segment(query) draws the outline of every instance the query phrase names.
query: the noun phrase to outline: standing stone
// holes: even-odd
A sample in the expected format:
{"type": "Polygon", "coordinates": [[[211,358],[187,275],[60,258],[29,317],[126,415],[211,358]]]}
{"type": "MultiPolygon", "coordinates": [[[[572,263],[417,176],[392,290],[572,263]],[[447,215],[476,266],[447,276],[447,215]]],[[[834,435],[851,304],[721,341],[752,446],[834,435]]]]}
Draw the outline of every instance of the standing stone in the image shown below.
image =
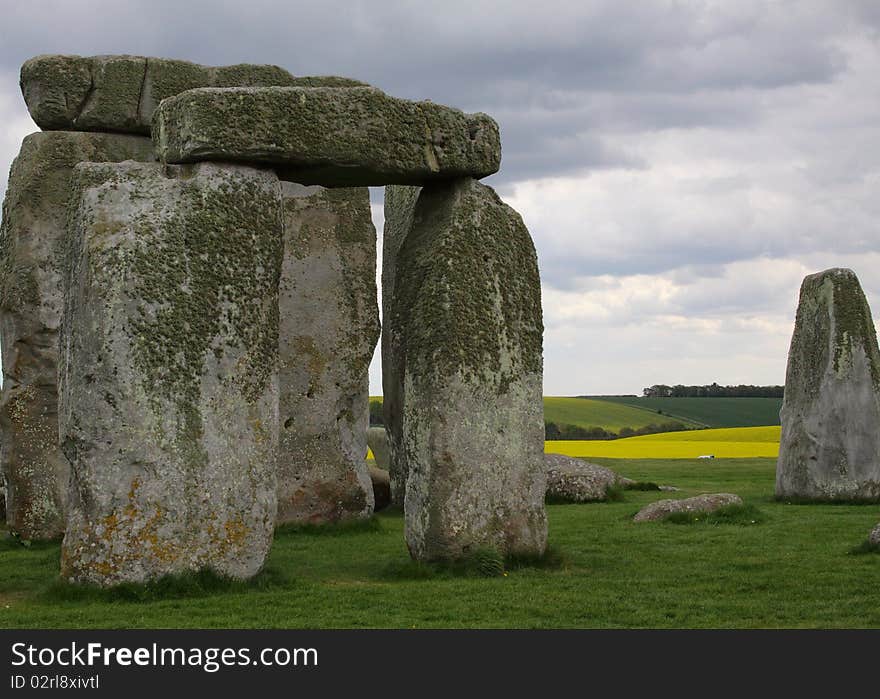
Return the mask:
{"type": "Polygon", "coordinates": [[[204,164],[180,168],[130,163],[117,165],[88,163],[77,166],[71,196],[69,261],[62,329],[59,416],[62,447],[72,467],[67,531],[62,548],[62,574],[65,579],[102,584],[148,580],[162,575],[205,568],[240,579],[254,575],[264,563],[272,538],[276,508],[278,302],[282,244],[281,189],[274,173],[247,167],[204,164]]]}
{"type": "Polygon", "coordinates": [[[388,472],[389,462],[389,454],[388,439],[385,427],[376,427],[369,427],[367,431],[367,443],[370,450],[372,452],[376,467],[388,472]]]}
{"type": "Polygon", "coordinates": [[[544,500],[546,477],[543,454],[542,359],[542,323],[539,275],[534,245],[519,215],[501,201],[491,188],[467,178],[423,187],[416,204],[410,229],[398,253],[391,313],[397,341],[392,346],[397,374],[391,381],[402,388],[402,455],[408,467],[405,498],[405,537],[412,556],[422,560],[457,558],[480,546],[496,547],[502,553],[543,554],[547,532],[544,500]]]}
{"type": "Polygon", "coordinates": [[[0,344],[2,348],[3,386],[0,401],[0,465],[8,483],[8,522],[11,530],[25,540],[59,538],[64,533],[64,513],[69,467],[58,446],[57,395],[58,331],[62,306],[62,273],[65,244],[68,189],[73,167],[83,161],[155,160],[150,139],[134,136],[64,132],[50,132],[27,135],[11,169],[0,228],[0,344]]]}
{"type": "Polygon", "coordinates": [[[383,240],[382,287],[382,319],[381,356],[383,391],[383,419],[388,440],[389,462],[387,467],[389,472],[392,505],[402,508],[404,503],[406,479],[408,471],[403,448],[403,386],[401,382],[405,367],[399,365],[405,360],[400,329],[396,327],[392,304],[394,294],[398,257],[405,238],[413,226],[413,215],[421,188],[402,185],[393,185],[385,187],[383,240]]]}
{"type": "Polygon", "coordinates": [[[395,184],[415,184],[463,176],[482,177],[496,172],[500,166],[501,150],[498,124],[483,113],[467,114],[456,109],[429,102],[416,102],[392,97],[373,87],[322,87],[206,88],[190,90],[163,101],[155,111],[152,134],[161,160],[170,164],[211,160],[230,162],[262,162],[276,167],[285,180],[325,186],[363,186],[395,184]]]}
{"type": "Polygon", "coordinates": [[[855,274],[849,269],[832,269],[805,277],[801,287],[795,327],[789,354],[783,406],[781,412],[782,433],[776,476],[776,497],[812,500],[858,499],[873,500],[880,498],[880,353],[870,309],[855,274]]]}
{"type": "Polygon", "coordinates": [[[280,417],[282,423],[278,469],[278,522],[323,523],[371,515],[374,508],[373,488],[366,463],[369,389],[368,369],[379,334],[376,292],[376,232],[371,220],[368,189],[327,189],[284,182],[283,187],[284,217],[284,254],[280,294],[280,417]]]}

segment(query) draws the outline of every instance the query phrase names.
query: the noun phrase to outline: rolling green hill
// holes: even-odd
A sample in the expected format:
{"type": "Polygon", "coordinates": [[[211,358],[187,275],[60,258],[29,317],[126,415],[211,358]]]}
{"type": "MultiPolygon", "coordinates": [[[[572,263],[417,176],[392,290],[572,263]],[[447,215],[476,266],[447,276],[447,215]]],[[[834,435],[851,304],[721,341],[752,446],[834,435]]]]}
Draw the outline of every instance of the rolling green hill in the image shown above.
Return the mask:
{"type": "Polygon", "coordinates": [[[653,412],[610,401],[568,397],[550,397],[544,396],[545,421],[578,426],[586,428],[599,427],[616,433],[623,427],[629,427],[634,429],[664,422],[678,422],[690,427],[702,426],[687,419],[682,419],[653,412]]]}
{"type": "MultiPolygon", "coordinates": [[[[625,426],[635,430],[653,424],[675,422],[683,424],[688,427],[699,427],[703,424],[686,419],[681,419],[611,401],[568,397],[548,397],[544,397],[545,422],[551,422],[561,425],[571,425],[584,428],[598,427],[611,432],[617,432],[625,426]]],[[[372,396],[369,401],[373,404],[372,409],[377,416],[381,414],[381,396],[372,396]]]]}
{"type": "Polygon", "coordinates": [[[679,419],[696,423],[700,426],[716,428],[780,425],[779,414],[783,398],[694,397],[662,398],[649,398],[630,396],[614,397],[604,396],[602,397],[591,397],[587,400],[642,409],[659,417],[658,410],[667,418],[679,419]]]}

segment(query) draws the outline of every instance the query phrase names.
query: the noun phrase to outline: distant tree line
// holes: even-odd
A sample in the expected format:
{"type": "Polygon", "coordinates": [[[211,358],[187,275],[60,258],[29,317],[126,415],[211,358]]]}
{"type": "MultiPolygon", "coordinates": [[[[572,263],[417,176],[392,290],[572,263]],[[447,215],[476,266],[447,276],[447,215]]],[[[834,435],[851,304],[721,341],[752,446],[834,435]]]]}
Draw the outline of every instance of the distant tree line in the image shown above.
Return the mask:
{"type": "Polygon", "coordinates": [[[783,398],[784,386],[780,385],[770,386],[743,385],[729,386],[722,386],[714,383],[710,385],[695,385],[691,386],[679,385],[672,386],[659,384],[643,389],[643,397],[750,397],[783,398]]]}
{"type": "Polygon", "coordinates": [[[660,424],[651,424],[637,428],[632,428],[627,426],[620,428],[617,433],[600,427],[584,427],[545,421],[545,440],[611,440],[621,438],[666,432],[672,432],[690,429],[680,422],[668,422],[660,424]]]}
{"type": "MultiPolygon", "coordinates": [[[[660,424],[651,424],[639,428],[621,427],[617,433],[600,427],[586,427],[545,421],[545,440],[609,440],[627,437],[684,430],[689,428],[678,422],[668,422],[660,424]]],[[[369,404],[369,426],[384,426],[381,400],[371,400],[369,404]]]]}

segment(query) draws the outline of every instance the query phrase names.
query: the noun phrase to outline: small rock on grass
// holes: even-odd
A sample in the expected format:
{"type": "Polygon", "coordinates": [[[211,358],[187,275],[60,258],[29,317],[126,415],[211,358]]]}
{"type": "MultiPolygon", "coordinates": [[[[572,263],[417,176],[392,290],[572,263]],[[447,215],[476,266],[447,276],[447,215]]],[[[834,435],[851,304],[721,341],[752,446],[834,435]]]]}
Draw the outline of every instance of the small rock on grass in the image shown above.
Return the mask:
{"type": "Polygon", "coordinates": [[[668,499],[653,502],[641,509],[633,518],[633,522],[654,521],[661,520],[674,513],[681,512],[713,512],[721,508],[732,505],[742,505],[743,501],[738,495],[727,493],[717,493],[715,494],[706,494],[684,499],[668,499]]]}

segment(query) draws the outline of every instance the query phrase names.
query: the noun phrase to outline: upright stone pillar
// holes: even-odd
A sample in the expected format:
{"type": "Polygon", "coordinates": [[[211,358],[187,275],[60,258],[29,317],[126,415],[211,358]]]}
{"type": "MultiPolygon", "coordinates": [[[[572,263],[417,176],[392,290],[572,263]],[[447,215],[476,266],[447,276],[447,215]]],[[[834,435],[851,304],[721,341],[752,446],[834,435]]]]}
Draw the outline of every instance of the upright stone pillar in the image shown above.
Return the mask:
{"type": "Polygon", "coordinates": [[[278,299],[282,246],[281,188],[274,172],[243,166],[200,164],[185,167],[129,164],[83,164],[76,168],[71,204],[69,266],[63,315],[59,405],[62,446],[71,464],[72,480],[66,536],[62,548],[63,578],[101,584],[143,580],[204,567],[238,579],[254,575],[264,563],[272,538],[276,508],[278,299]]]}
{"type": "Polygon", "coordinates": [[[368,189],[364,188],[327,189],[284,182],[284,261],[282,269],[280,299],[280,410],[281,430],[278,469],[278,523],[323,523],[371,515],[374,507],[373,490],[366,462],[369,388],[368,370],[379,332],[376,292],[376,232],[371,220],[368,189]]]}
{"type": "Polygon", "coordinates": [[[402,508],[404,503],[406,480],[408,470],[404,456],[403,441],[403,386],[400,381],[405,369],[398,364],[404,361],[401,331],[396,327],[392,304],[394,296],[398,257],[405,238],[412,228],[415,207],[421,187],[398,185],[390,185],[385,188],[383,241],[382,288],[382,320],[381,353],[383,391],[383,419],[388,439],[389,462],[388,466],[390,482],[392,505],[402,508]]]}
{"type": "Polygon", "coordinates": [[[469,178],[424,186],[412,215],[412,225],[398,253],[390,318],[396,335],[393,383],[402,388],[402,454],[408,469],[405,499],[405,537],[412,556],[423,560],[457,558],[482,545],[494,547],[503,553],[543,553],[547,531],[544,501],[546,478],[543,453],[542,360],[542,320],[539,276],[534,245],[519,215],[503,203],[491,188],[469,178]]]}
{"type": "Polygon", "coordinates": [[[7,519],[10,529],[25,540],[60,538],[64,531],[64,513],[69,467],[58,445],[57,394],[58,333],[62,304],[62,273],[65,244],[68,189],[73,167],[83,161],[155,160],[151,140],[142,137],[113,134],[62,132],[33,133],[26,137],[11,169],[0,228],[0,343],[2,347],[3,387],[0,402],[0,467],[7,481],[7,519]]]}
{"type": "Polygon", "coordinates": [[[776,475],[776,497],[809,500],[880,500],[880,351],[870,309],[856,276],[851,270],[838,268],[807,276],[802,283],[794,331],[789,352],[784,399],[781,415],[782,433],[776,475]]]}

